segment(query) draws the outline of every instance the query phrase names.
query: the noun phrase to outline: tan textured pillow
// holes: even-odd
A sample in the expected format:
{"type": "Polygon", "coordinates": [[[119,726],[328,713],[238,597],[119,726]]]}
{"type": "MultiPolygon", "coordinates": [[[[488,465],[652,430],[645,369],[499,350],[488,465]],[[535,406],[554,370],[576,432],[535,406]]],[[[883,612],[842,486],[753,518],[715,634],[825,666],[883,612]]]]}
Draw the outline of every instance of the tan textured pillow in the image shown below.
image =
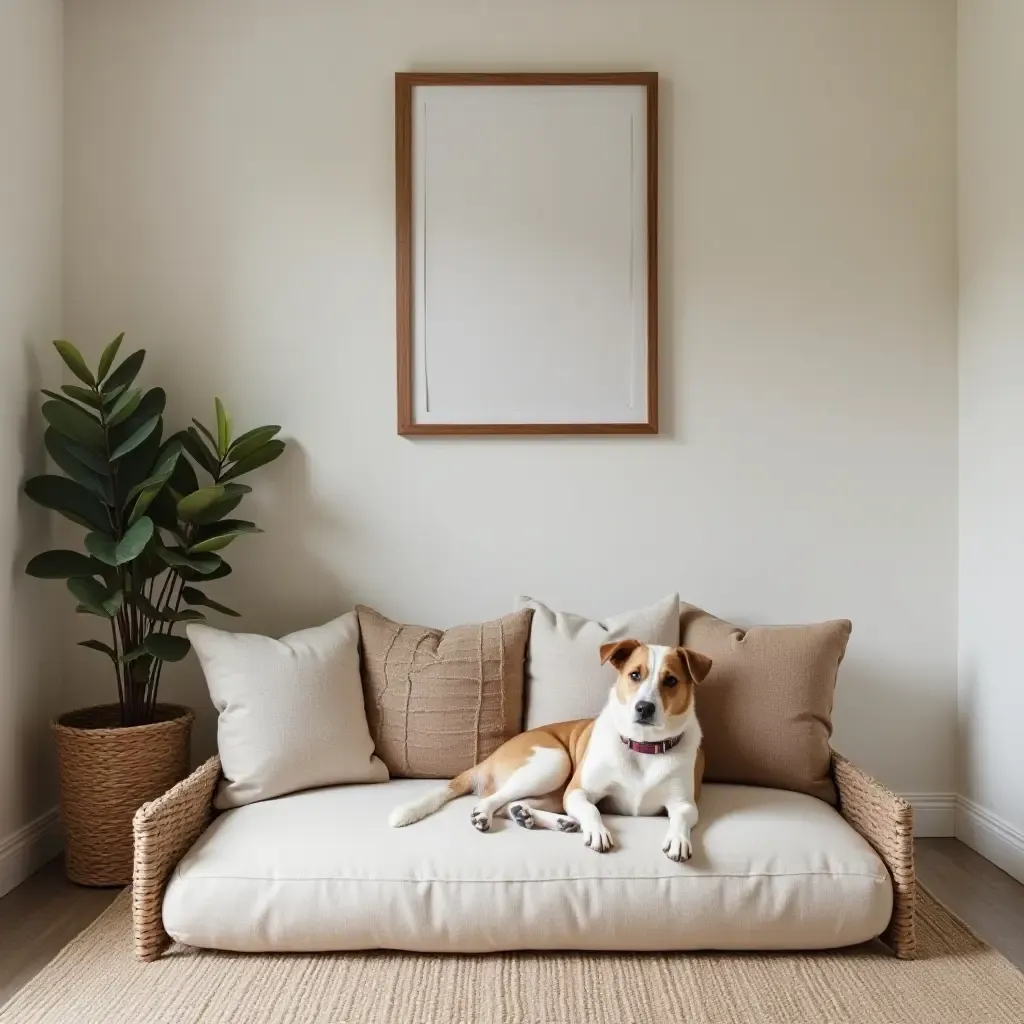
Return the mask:
{"type": "Polygon", "coordinates": [[[396,623],[367,607],[357,607],[362,643],[362,673],[367,717],[376,752],[394,776],[420,778],[451,778],[480,761],[522,729],[523,670],[532,612],[523,610],[488,623],[460,626],[446,631],[396,623]]]}
{"type": "Polygon", "coordinates": [[[847,619],[809,625],[752,627],[744,630],[692,606],[681,604],[680,643],[709,656],[713,663],[709,676],[698,686],[696,709],[704,735],[705,781],[758,785],[807,793],[834,804],[836,793],[830,770],[831,715],[837,670],[844,655],[852,627],[847,619]]]}

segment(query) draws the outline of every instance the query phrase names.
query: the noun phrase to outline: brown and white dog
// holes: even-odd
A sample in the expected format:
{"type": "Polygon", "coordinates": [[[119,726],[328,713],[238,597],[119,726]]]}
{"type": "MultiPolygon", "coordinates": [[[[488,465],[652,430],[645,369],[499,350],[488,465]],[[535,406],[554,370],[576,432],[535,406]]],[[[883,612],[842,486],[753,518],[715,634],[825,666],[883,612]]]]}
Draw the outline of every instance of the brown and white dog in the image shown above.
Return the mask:
{"type": "Polygon", "coordinates": [[[647,816],[667,812],[669,825],[662,848],[670,859],[683,862],[692,855],[691,831],[698,819],[697,805],[703,770],[702,736],[695,712],[694,687],[707,676],[712,660],[687,648],[649,645],[630,639],[601,646],[601,663],[611,662],[619,673],[605,707],[597,718],[571,721],[529,730],[506,742],[488,758],[439,789],[394,810],[388,821],[397,828],[425,818],[453,799],[473,792],[479,798],[471,812],[471,823],[481,832],[489,831],[494,815],[505,815],[523,827],[582,832],[586,846],[599,853],[611,849],[614,841],[603,821],[597,804],[610,813],[647,816]]]}

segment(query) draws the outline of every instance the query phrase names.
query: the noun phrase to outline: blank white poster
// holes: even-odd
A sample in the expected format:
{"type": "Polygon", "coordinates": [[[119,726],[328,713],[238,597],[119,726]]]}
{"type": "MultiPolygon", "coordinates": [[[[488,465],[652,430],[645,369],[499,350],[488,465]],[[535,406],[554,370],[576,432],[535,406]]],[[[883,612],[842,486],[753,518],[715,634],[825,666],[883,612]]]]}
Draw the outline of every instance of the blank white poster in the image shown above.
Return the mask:
{"type": "Polygon", "coordinates": [[[437,86],[416,86],[413,95],[413,404],[417,423],[641,423],[647,420],[647,300],[646,105],[643,86],[437,86]]]}

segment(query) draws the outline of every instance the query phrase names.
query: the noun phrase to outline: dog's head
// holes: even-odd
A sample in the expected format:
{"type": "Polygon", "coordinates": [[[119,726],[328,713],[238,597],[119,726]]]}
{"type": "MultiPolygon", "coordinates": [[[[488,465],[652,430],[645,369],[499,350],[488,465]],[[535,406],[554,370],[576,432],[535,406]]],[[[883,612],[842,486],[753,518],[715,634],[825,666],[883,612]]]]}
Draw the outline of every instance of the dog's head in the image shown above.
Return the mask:
{"type": "Polygon", "coordinates": [[[658,740],[677,734],[685,726],[687,717],[693,714],[694,687],[706,677],[712,665],[711,658],[684,647],[673,647],[644,644],[633,638],[600,646],[601,663],[610,663],[619,672],[609,702],[622,736],[639,740],[658,740]]]}

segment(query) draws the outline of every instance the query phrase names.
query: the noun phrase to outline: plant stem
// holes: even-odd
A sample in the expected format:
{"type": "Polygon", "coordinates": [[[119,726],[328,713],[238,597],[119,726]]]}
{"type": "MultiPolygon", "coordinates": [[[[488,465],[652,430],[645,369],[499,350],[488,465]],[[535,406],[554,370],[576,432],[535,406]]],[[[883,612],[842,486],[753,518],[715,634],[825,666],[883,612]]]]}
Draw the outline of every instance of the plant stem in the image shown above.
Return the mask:
{"type": "Polygon", "coordinates": [[[119,660],[118,639],[114,618],[110,618],[110,622],[112,639],[112,644],[115,656],[114,661],[115,676],[117,681],[120,718],[120,725],[125,726],[125,692],[122,677],[121,664],[119,660]]]}

